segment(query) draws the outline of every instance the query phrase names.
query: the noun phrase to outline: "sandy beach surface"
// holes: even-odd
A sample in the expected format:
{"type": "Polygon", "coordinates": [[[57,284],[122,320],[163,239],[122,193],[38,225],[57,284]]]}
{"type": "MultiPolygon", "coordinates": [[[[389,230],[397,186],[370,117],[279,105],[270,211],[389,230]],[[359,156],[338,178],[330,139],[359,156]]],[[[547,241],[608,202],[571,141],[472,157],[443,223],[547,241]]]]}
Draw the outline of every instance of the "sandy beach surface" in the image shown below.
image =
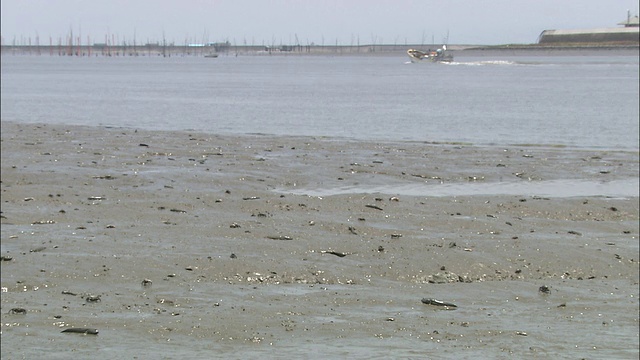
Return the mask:
{"type": "Polygon", "coordinates": [[[90,359],[325,358],[509,358],[638,359],[639,251],[638,152],[518,145],[499,147],[411,142],[367,142],[333,138],[281,137],[260,134],[240,136],[79,126],[2,123],[1,150],[2,248],[1,359],[90,359]],[[99,334],[62,332],[71,328],[95,329],[99,334]]]}

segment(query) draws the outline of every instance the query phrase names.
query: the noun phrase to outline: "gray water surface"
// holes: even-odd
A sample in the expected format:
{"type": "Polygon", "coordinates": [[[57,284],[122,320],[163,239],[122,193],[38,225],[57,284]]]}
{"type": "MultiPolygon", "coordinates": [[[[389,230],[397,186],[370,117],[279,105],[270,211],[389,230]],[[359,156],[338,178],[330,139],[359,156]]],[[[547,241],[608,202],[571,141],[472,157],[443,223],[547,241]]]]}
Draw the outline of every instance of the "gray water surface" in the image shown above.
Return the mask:
{"type": "Polygon", "coordinates": [[[263,133],[267,134],[342,137],[364,140],[402,140],[501,145],[521,144],[616,149],[638,149],[639,83],[638,57],[629,56],[565,56],[456,58],[453,64],[411,64],[403,57],[375,56],[273,56],[220,57],[216,59],[188,57],[154,58],[147,57],[89,58],[46,56],[10,56],[2,56],[2,77],[1,118],[6,121],[94,125],[165,130],[194,130],[225,134],[263,133]]]}

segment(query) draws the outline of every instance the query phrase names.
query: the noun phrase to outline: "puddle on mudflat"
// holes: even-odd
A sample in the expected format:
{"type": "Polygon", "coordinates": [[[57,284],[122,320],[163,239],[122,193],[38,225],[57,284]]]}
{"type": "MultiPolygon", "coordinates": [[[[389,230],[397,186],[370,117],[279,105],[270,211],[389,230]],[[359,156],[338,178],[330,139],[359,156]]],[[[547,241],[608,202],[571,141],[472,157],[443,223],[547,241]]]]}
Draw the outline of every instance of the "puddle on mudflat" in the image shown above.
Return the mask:
{"type": "Polygon", "coordinates": [[[393,194],[409,196],[430,196],[435,197],[456,196],[491,195],[509,195],[559,197],[583,197],[588,196],[621,197],[639,197],[639,179],[633,178],[623,180],[605,181],[574,180],[570,179],[541,181],[517,182],[496,182],[450,183],[430,184],[422,183],[378,185],[372,186],[363,185],[345,186],[329,188],[314,188],[278,189],[277,192],[314,196],[324,196],[363,193],[372,193],[393,194]]]}

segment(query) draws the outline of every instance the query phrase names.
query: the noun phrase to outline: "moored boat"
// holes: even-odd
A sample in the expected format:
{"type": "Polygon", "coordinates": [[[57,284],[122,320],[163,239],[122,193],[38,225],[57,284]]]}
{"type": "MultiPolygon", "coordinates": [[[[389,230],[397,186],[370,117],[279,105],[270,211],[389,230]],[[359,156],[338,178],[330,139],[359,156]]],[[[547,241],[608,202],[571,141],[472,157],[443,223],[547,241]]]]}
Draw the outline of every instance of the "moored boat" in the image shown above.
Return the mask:
{"type": "Polygon", "coordinates": [[[430,49],[427,51],[423,51],[412,49],[407,50],[407,53],[412,63],[423,62],[430,62],[434,63],[438,62],[449,63],[453,61],[453,55],[446,53],[446,45],[443,45],[442,48],[433,51],[430,49]]]}

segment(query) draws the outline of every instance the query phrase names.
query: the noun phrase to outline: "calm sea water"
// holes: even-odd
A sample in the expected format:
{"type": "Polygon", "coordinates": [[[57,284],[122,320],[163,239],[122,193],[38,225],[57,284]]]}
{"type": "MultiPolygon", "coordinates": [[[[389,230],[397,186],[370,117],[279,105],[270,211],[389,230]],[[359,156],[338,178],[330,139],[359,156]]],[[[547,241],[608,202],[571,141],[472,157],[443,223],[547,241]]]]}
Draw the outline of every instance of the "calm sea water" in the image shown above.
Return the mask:
{"type": "Polygon", "coordinates": [[[456,58],[453,64],[410,64],[404,56],[318,56],[224,56],[214,59],[195,57],[152,58],[146,57],[92,58],[2,55],[1,119],[14,121],[116,126],[162,130],[199,130],[212,133],[237,134],[255,133],[341,137],[369,140],[405,140],[439,142],[460,142],[485,145],[527,144],[593,148],[639,149],[639,59],[635,56],[561,56],[456,58]]]}

